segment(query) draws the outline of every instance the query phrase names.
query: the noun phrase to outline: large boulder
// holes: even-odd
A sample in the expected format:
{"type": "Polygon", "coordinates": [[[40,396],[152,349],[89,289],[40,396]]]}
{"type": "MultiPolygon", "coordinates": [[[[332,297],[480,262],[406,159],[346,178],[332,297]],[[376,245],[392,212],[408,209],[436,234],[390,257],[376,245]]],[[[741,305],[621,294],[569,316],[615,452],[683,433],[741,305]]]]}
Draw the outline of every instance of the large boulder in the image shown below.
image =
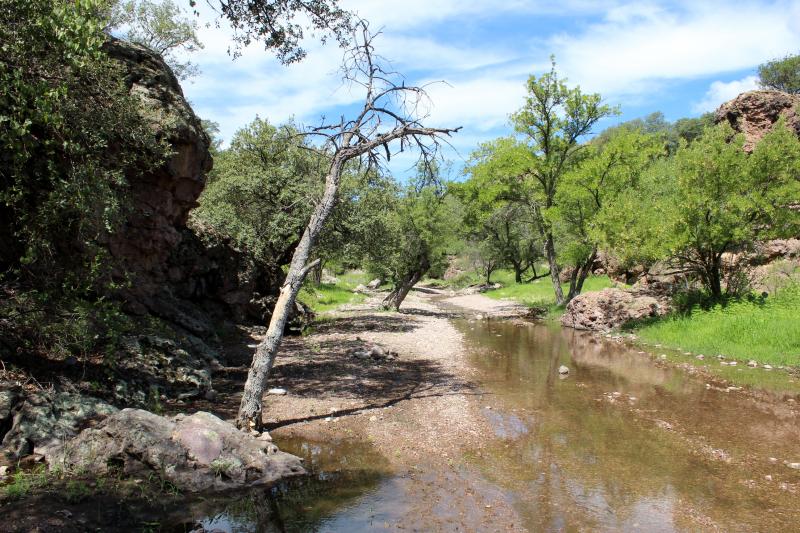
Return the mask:
{"type": "Polygon", "coordinates": [[[616,288],[608,288],[601,291],[582,294],[576,297],[569,303],[560,321],[563,326],[584,330],[601,331],[606,332],[620,327],[630,322],[665,315],[671,310],[669,297],[631,290],[624,290],[616,288]]]}
{"type": "Polygon", "coordinates": [[[140,409],[125,409],[107,418],[96,427],[84,430],[77,437],[50,451],[45,457],[51,469],[78,469],[98,476],[116,471],[133,477],[157,475],[181,489],[189,491],[223,490],[254,486],[268,486],[280,480],[305,473],[299,458],[280,451],[269,439],[267,433],[260,437],[239,431],[233,425],[205,412],[167,418],[140,409]]]}
{"type": "Polygon", "coordinates": [[[780,117],[784,117],[788,126],[800,136],[800,96],[772,90],[760,90],[743,93],[732,100],[722,104],[715,114],[716,123],[727,121],[736,131],[744,134],[746,140],[744,148],[748,151],[752,150],[755,145],[772,127],[780,117]]]}

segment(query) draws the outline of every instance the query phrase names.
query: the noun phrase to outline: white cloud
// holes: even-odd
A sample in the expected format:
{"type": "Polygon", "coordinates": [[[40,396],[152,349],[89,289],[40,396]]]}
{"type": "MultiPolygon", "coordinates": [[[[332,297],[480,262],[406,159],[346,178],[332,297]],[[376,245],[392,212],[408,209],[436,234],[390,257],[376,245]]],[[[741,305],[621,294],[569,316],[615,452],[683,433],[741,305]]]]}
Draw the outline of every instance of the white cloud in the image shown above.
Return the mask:
{"type": "MultiPolygon", "coordinates": [[[[663,88],[692,79],[731,79],[731,73],[749,69],[766,60],[800,48],[800,0],[731,3],[720,0],[667,2],[655,0],[641,2],[573,0],[557,2],[513,0],[407,0],[403,2],[368,0],[343,0],[343,5],[367,17],[375,28],[383,27],[383,34],[376,42],[377,49],[398,70],[412,75],[407,84],[418,84],[430,80],[446,80],[450,85],[433,85],[429,90],[433,105],[427,123],[436,126],[464,126],[464,130],[452,140],[463,158],[480,142],[507,132],[507,116],[522,105],[524,82],[530,73],[546,70],[549,53],[556,53],[559,70],[585,90],[599,92],[613,103],[649,102],[656,108],[663,88]],[[517,19],[539,14],[551,17],[557,30],[530,34],[505,32],[506,25],[517,19]],[[464,25],[457,44],[442,36],[464,25]],[[481,27],[481,40],[470,41],[470,28],[481,27]]],[[[357,101],[359,96],[342,85],[337,71],[342,51],[332,44],[323,47],[312,40],[307,43],[308,57],[301,63],[286,67],[255,43],[234,62],[228,54],[232,30],[210,24],[199,33],[207,48],[190,59],[200,64],[204,74],[184,89],[201,116],[220,122],[222,136],[228,141],[235,130],[252,120],[256,114],[277,123],[293,116],[299,121],[313,124],[322,113],[331,113],[357,101]]],[[[752,76],[733,82],[714,81],[705,96],[695,95],[693,111],[706,110],[752,86],[752,76]]],[[[203,22],[215,18],[199,3],[203,22]]],[[[413,157],[403,153],[397,164],[413,157]]],[[[687,114],[693,102],[686,101],[687,114]]]]}
{"type": "Polygon", "coordinates": [[[591,26],[581,35],[562,34],[553,38],[551,43],[560,65],[573,81],[588,89],[615,96],[638,95],[657,89],[664,81],[702,77],[754,67],[765,59],[800,48],[800,32],[796,30],[797,21],[788,15],[799,8],[796,2],[763,3],[695,2],[669,9],[662,4],[617,7],[603,21],[591,26]]]}
{"type": "Polygon", "coordinates": [[[729,82],[715,81],[711,84],[702,101],[698,102],[693,105],[693,111],[697,113],[702,113],[716,110],[721,104],[734,98],[744,92],[756,89],[758,86],[758,78],[755,76],[749,76],[742,79],[729,82]]]}

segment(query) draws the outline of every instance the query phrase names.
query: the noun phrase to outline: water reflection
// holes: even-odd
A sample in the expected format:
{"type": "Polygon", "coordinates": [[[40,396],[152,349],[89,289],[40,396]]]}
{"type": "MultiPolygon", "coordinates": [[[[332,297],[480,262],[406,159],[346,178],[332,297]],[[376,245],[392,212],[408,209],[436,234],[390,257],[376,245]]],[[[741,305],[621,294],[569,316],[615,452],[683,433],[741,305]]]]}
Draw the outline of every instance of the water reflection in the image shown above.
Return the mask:
{"type": "Polygon", "coordinates": [[[800,430],[796,417],[778,401],[759,400],[706,388],[704,383],[676,369],[658,367],[626,346],[579,332],[546,325],[524,325],[485,320],[457,323],[472,350],[473,364],[481,370],[483,386],[493,395],[492,405],[482,411],[498,438],[490,450],[471,457],[471,462],[515,498],[517,508],[531,530],[690,531],[718,526],[728,530],[793,530],[800,521],[797,495],[779,484],[800,482],[795,471],[769,461],[769,457],[800,457],[800,430]],[[558,379],[559,365],[570,367],[568,379],[558,379]]]}

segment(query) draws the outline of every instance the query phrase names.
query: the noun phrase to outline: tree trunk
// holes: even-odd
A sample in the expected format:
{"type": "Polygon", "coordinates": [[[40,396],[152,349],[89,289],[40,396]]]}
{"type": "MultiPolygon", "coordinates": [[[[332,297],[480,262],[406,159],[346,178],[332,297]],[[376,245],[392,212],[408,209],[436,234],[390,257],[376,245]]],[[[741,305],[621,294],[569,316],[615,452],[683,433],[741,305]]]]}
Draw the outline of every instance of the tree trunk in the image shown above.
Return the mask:
{"type": "Polygon", "coordinates": [[[426,274],[430,267],[429,262],[426,257],[420,260],[419,267],[412,273],[404,277],[393,289],[383,302],[386,307],[396,310],[398,310],[407,295],[416,283],[426,274]]]}
{"type": "Polygon", "coordinates": [[[591,270],[591,268],[596,258],[597,253],[594,249],[588,259],[573,270],[571,277],[569,292],[565,303],[569,303],[573,298],[581,293],[584,282],[591,270]]]}
{"type": "Polygon", "coordinates": [[[287,275],[274,308],[265,338],[258,345],[249,370],[236,422],[238,428],[245,430],[252,428],[259,431],[263,428],[262,412],[263,396],[266,388],[267,380],[273,366],[283,335],[287,320],[303,281],[311,268],[315,267],[317,263],[307,264],[312,247],[335,203],[342,163],[335,160],[325,181],[325,190],[310,219],[294,252],[287,275]]]}
{"type": "Polygon", "coordinates": [[[560,280],[560,270],[557,263],[553,236],[551,232],[547,232],[545,239],[545,252],[549,266],[551,279],[555,295],[556,305],[561,305],[565,303],[560,280]]]}
{"type": "Polygon", "coordinates": [[[321,286],[324,263],[321,259],[318,264],[311,270],[311,274],[313,282],[316,286],[321,286]]]}
{"type": "Polygon", "coordinates": [[[719,300],[722,298],[722,286],[721,263],[715,254],[709,265],[707,267],[707,275],[709,284],[709,288],[714,299],[719,300]]]}
{"type": "Polygon", "coordinates": [[[515,274],[515,282],[519,284],[523,283],[522,275],[523,273],[520,263],[513,263],[513,266],[515,274]]]}

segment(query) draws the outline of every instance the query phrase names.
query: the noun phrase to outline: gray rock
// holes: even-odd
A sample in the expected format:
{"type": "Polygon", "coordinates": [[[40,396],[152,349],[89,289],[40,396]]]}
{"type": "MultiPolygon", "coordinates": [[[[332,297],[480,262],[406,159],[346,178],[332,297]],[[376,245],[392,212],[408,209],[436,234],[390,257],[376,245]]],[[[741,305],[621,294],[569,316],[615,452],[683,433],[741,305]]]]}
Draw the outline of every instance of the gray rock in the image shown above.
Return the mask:
{"type": "Polygon", "coordinates": [[[377,278],[372,280],[366,285],[367,288],[371,290],[375,290],[379,288],[382,283],[382,279],[377,278]]]}
{"type": "Polygon", "coordinates": [[[559,374],[564,375],[570,374],[568,373],[570,372],[569,368],[563,365],[561,365],[558,370],[559,374]]]}
{"type": "Polygon", "coordinates": [[[376,345],[371,348],[370,353],[372,357],[377,358],[381,358],[385,357],[386,354],[384,350],[379,346],[376,345]]]}
{"type": "Polygon", "coordinates": [[[53,450],[46,456],[50,468],[78,468],[97,475],[107,474],[116,467],[130,475],[151,476],[154,472],[183,491],[221,490],[271,484],[285,478],[304,474],[300,459],[294,456],[280,451],[270,442],[238,430],[231,424],[205,412],[166,418],[140,409],[124,409],[108,418],[95,428],[84,430],[76,437],[53,450]]]}
{"type": "Polygon", "coordinates": [[[272,388],[267,391],[267,393],[273,395],[286,395],[287,393],[286,389],[280,388],[272,388]]]}
{"type": "Polygon", "coordinates": [[[352,292],[357,293],[361,293],[361,294],[369,292],[366,286],[362,284],[358,284],[352,291],[352,292]]]}
{"type": "Polygon", "coordinates": [[[24,397],[20,396],[10,410],[10,430],[3,436],[2,447],[6,455],[13,459],[18,459],[35,452],[40,453],[76,435],[78,430],[93,420],[97,420],[117,412],[116,408],[99,399],[72,393],[61,392],[49,394],[42,392],[24,397]]]}

